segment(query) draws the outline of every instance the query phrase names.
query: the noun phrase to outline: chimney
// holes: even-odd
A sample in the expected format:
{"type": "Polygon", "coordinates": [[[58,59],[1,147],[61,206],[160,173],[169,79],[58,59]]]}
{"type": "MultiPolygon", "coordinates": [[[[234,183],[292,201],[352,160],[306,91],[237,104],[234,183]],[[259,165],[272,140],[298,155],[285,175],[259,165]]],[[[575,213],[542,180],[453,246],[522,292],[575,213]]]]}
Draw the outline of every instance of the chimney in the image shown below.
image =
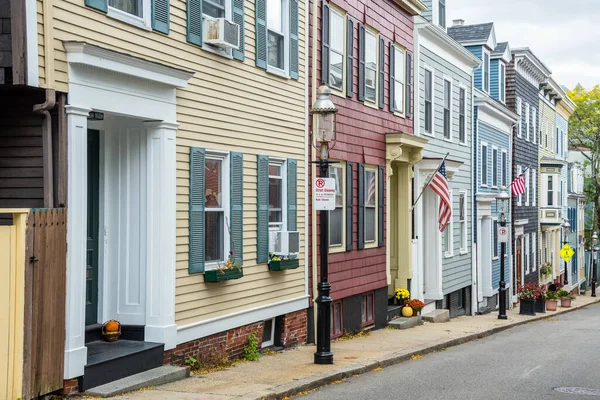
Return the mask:
{"type": "Polygon", "coordinates": [[[453,26],[464,26],[465,20],[461,19],[457,19],[453,20],[453,26]]]}

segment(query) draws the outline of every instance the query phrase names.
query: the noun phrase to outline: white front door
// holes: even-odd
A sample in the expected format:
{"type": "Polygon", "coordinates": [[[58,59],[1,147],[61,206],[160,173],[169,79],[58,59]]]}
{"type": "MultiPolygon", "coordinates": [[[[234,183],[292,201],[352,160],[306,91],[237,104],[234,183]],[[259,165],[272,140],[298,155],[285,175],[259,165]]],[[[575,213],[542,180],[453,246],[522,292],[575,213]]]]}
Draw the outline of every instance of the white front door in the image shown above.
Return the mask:
{"type": "Polygon", "coordinates": [[[123,324],[146,325],[146,301],[147,231],[147,133],[141,121],[121,118],[108,119],[103,137],[103,173],[101,185],[103,189],[101,196],[103,204],[103,232],[104,242],[103,257],[103,312],[104,320],[114,318],[123,324]]]}

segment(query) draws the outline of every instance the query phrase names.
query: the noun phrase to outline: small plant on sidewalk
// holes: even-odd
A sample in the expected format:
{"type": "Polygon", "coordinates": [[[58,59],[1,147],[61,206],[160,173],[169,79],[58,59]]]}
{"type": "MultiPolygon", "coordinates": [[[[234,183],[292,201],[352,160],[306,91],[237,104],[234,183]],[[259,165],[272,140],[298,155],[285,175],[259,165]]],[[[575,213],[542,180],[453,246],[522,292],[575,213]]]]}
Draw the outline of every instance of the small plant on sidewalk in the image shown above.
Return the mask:
{"type": "Polygon", "coordinates": [[[518,294],[520,300],[531,301],[536,301],[540,297],[541,293],[541,288],[536,284],[526,284],[526,285],[518,287],[518,294]]]}
{"type": "Polygon", "coordinates": [[[243,358],[248,361],[255,361],[259,359],[262,355],[258,349],[258,341],[256,336],[257,335],[253,333],[248,336],[248,345],[244,349],[243,358]]]}

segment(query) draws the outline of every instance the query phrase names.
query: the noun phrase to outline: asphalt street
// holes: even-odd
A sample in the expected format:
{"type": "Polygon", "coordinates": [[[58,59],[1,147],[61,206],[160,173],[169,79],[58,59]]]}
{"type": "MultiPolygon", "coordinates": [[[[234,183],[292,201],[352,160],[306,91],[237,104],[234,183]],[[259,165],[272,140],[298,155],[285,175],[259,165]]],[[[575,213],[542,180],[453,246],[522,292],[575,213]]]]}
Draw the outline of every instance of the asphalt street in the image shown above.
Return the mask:
{"type": "Polygon", "coordinates": [[[455,400],[478,399],[600,399],[600,304],[595,304],[583,309],[524,325],[496,334],[484,339],[468,343],[393,366],[361,375],[321,388],[301,398],[306,400],[361,399],[451,399],[455,400]],[[561,387],[568,392],[578,392],[581,388],[587,391],[586,395],[560,392],[554,389],[561,387]]]}

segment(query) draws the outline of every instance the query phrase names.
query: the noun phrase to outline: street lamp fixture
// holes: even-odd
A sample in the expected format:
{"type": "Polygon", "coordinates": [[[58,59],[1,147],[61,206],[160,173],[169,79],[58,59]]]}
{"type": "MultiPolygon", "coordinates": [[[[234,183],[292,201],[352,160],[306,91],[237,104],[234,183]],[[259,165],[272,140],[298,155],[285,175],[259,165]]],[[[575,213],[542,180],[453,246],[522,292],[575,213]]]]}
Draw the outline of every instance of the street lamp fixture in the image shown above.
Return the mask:
{"type": "MultiPolygon", "coordinates": [[[[320,279],[317,285],[318,295],[316,299],[317,307],[317,350],[314,354],[314,364],[333,364],[333,355],[330,344],[331,316],[331,306],[332,300],[330,296],[331,285],[328,281],[328,249],[329,211],[320,209],[319,214],[320,240],[319,244],[320,250],[320,279]]],[[[329,152],[336,144],[336,114],[338,110],[330,99],[331,90],[324,84],[317,89],[317,98],[309,112],[312,116],[312,146],[319,151],[320,160],[312,162],[319,164],[319,178],[327,178],[329,165],[335,163],[328,160],[329,152]]]]}
{"type": "MultiPolygon", "coordinates": [[[[501,243],[500,260],[500,271],[499,294],[499,310],[498,319],[507,319],[506,311],[507,299],[506,295],[505,268],[505,258],[506,244],[503,240],[501,243]]],[[[501,186],[500,191],[496,196],[497,206],[500,210],[500,227],[506,227],[507,223],[506,219],[505,210],[507,206],[507,202],[510,198],[505,186],[501,186]]]]}
{"type": "MultiPolygon", "coordinates": [[[[564,218],[563,221],[562,225],[563,231],[563,239],[564,237],[563,245],[567,244],[568,242],[568,237],[570,230],[571,225],[570,224],[567,218],[564,218]]],[[[567,285],[568,283],[568,265],[566,259],[564,262],[565,277],[564,275],[564,284],[567,285]]]]}
{"type": "Polygon", "coordinates": [[[598,236],[596,232],[593,232],[592,239],[593,260],[592,264],[591,283],[591,295],[592,297],[596,297],[596,290],[597,270],[597,254],[598,246],[597,248],[598,240],[598,236]]]}

